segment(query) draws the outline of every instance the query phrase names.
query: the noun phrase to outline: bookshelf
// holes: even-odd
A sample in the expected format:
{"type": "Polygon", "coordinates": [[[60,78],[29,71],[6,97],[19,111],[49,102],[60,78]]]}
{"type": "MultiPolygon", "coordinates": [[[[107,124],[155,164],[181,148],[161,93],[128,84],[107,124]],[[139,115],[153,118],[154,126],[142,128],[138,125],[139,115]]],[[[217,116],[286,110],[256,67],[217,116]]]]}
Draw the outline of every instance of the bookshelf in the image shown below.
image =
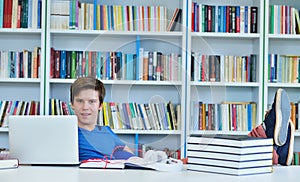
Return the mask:
{"type": "MultiPolygon", "coordinates": [[[[40,12],[45,12],[45,7],[42,1],[34,0],[32,2],[34,5],[36,11],[32,11],[33,14],[27,15],[28,19],[24,18],[26,14],[25,11],[20,11],[19,22],[17,21],[17,17],[12,16],[11,21],[1,21],[0,36],[1,43],[0,48],[1,53],[0,66],[1,64],[0,88],[1,92],[0,101],[10,101],[13,103],[17,103],[17,101],[22,101],[26,103],[33,101],[40,103],[40,110],[43,110],[44,104],[43,100],[44,96],[44,83],[43,79],[44,59],[45,30],[40,21],[41,19],[45,19],[45,14],[40,12]],[[38,70],[35,75],[28,76],[16,74],[21,70],[17,63],[21,63],[17,59],[16,55],[20,56],[22,54],[24,55],[31,52],[33,56],[34,51],[38,46],[40,49],[39,53],[40,61],[39,69],[41,74],[38,77],[38,70]],[[8,66],[9,60],[14,60],[14,67],[8,66]],[[4,57],[10,54],[13,55],[14,59],[8,59],[4,57]]],[[[0,147],[8,148],[8,128],[2,127],[0,129],[0,147]]],[[[13,1],[10,2],[18,4],[16,5],[22,6],[24,2],[13,1]]],[[[12,5],[11,10],[13,15],[16,11],[16,7],[12,5]]],[[[8,15],[1,14],[1,18],[4,18],[8,15]]],[[[5,10],[6,12],[9,8],[3,5],[5,10]]],[[[23,64],[25,64],[25,60],[23,58],[23,64]]],[[[28,71],[23,71],[24,74],[28,71]]]]}
{"type": "MultiPolygon", "coordinates": [[[[184,108],[185,82],[185,74],[184,70],[185,60],[185,29],[179,30],[179,25],[174,31],[168,32],[162,29],[158,30],[157,22],[151,18],[150,21],[156,25],[151,25],[151,30],[142,30],[138,21],[134,21],[136,27],[133,29],[128,29],[132,24],[128,23],[128,27],[124,29],[122,22],[119,27],[116,23],[114,27],[109,25],[105,28],[90,27],[82,24],[78,21],[78,28],[73,29],[53,28],[53,17],[49,10],[47,13],[46,53],[46,57],[45,64],[47,68],[45,74],[45,114],[48,114],[49,108],[49,99],[54,98],[69,103],[69,89],[70,85],[76,78],[68,79],[54,78],[50,77],[51,55],[51,48],[57,50],[95,52],[120,52],[123,54],[137,54],[142,47],[144,51],[154,52],[158,51],[165,55],[176,53],[182,57],[182,67],[179,67],[181,79],[167,79],[163,81],[136,79],[136,75],[131,79],[116,79],[108,78],[102,75],[102,80],[106,88],[106,95],[105,102],[127,103],[132,102],[143,104],[148,103],[166,103],[170,101],[175,105],[180,104],[184,108]]],[[[168,147],[173,150],[181,148],[184,141],[184,124],[181,130],[114,130],[129,146],[136,149],[138,143],[145,144],[161,150],[166,147],[165,143],[168,143],[168,147]]],[[[165,7],[166,19],[171,18],[173,11],[177,8],[183,9],[182,14],[184,18],[186,2],[179,0],[173,1],[169,0],[162,2],[158,2],[153,0],[147,1],[144,0],[140,1],[85,1],[80,1],[86,8],[92,4],[103,5],[108,8],[112,6],[114,8],[130,6],[139,7],[149,7],[153,8],[157,11],[156,7],[165,7]]],[[[185,110],[181,108],[181,121],[184,121],[185,110]]],[[[46,6],[51,7],[55,1],[48,1],[46,6]]],[[[186,21],[183,17],[183,25],[186,21]]],[[[115,23],[120,20],[114,19],[115,23]]],[[[164,20],[158,21],[162,24],[164,20]]]]}
{"type": "MultiPolygon", "coordinates": [[[[166,142],[171,149],[181,148],[184,152],[186,137],[194,133],[224,133],[245,135],[249,131],[203,130],[195,129],[194,107],[191,103],[201,101],[205,103],[211,103],[218,104],[222,102],[255,102],[257,111],[254,117],[257,126],[263,119],[268,106],[272,103],[275,91],[280,87],[286,89],[291,98],[291,102],[298,102],[299,94],[299,84],[291,83],[268,83],[268,54],[293,55],[298,55],[300,35],[282,34],[269,34],[269,5],[290,5],[300,10],[300,4],[291,0],[284,1],[274,0],[231,0],[226,2],[203,0],[174,0],[168,0],[160,2],[153,0],[98,1],[84,0],[80,2],[93,4],[95,2],[102,5],[135,6],[155,6],[159,5],[167,8],[166,13],[170,20],[176,8],[182,8],[182,24],[181,31],[177,26],[175,30],[170,32],[165,31],[145,30],[137,29],[141,25],[136,25],[135,29],[124,29],[120,28],[113,30],[106,28],[95,30],[91,28],[84,29],[81,25],[77,28],[52,28],[51,5],[55,2],[67,2],[62,0],[47,0],[42,7],[42,21],[43,25],[41,29],[31,28],[0,28],[0,50],[23,51],[25,48],[31,50],[36,46],[41,47],[41,74],[39,78],[0,78],[1,100],[35,100],[40,101],[40,108],[41,114],[49,114],[49,99],[54,98],[69,103],[69,86],[75,79],[63,79],[50,77],[51,49],[71,51],[119,51],[125,54],[136,54],[140,46],[145,51],[160,51],[164,54],[178,53],[182,56],[181,80],[153,81],[148,80],[108,79],[102,80],[107,90],[106,102],[125,102],[148,103],[172,101],[172,104],[181,104],[181,130],[114,130],[126,142],[133,145],[141,142],[163,150],[166,142]],[[257,7],[257,33],[232,33],[219,30],[215,21],[215,31],[202,30],[202,22],[198,31],[192,31],[192,8],[195,2],[200,5],[241,7],[257,7]],[[195,80],[195,64],[192,68],[192,57],[196,55],[211,55],[228,56],[245,56],[256,55],[255,81],[230,81],[222,79],[222,81],[199,81],[195,80]]],[[[8,147],[8,128],[0,128],[0,147],[8,147]]],[[[295,150],[300,151],[298,143],[300,133],[296,131],[295,150]]]]}
{"type": "MultiPolygon", "coordinates": [[[[264,72],[265,82],[264,91],[265,89],[264,100],[265,100],[264,105],[265,110],[269,108],[274,98],[274,94],[278,88],[282,88],[286,90],[289,95],[291,102],[295,103],[299,103],[299,82],[291,78],[285,78],[286,72],[280,70],[280,65],[281,60],[286,63],[297,62],[299,63],[299,44],[300,38],[298,34],[291,28],[296,26],[292,23],[288,26],[282,21],[278,20],[278,8],[284,9],[288,9],[292,15],[285,18],[289,18],[293,23],[295,15],[294,16],[292,12],[296,12],[290,9],[295,8],[299,12],[300,6],[299,2],[289,0],[285,1],[267,0],[266,2],[265,11],[266,19],[265,28],[266,32],[265,37],[265,48],[266,52],[265,55],[265,68],[264,72]],[[277,56],[278,58],[275,65],[271,58],[269,55],[277,56]],[[286,27],[286,31],[279,30],[279,27],[286,27]],[[276,74],[272,74],[271,69],[275,71],[276,69],[276,74]],[[269,15],[274,13],[274,16],[267,16],[269,15]],[[266,66],[267,65],[272,65],[270,66],[266,66]]],[[[294,73],[290,75],[299,75],[298,70],[295,72],[292,71],[295,66],[286,66],[286,69],[294,73]]],[[[295,152],[300,150],[298,143],[299,143],[299,137],[295,137],[295,152]]],[[[299,136],[299,127],[297,123],[296,132],[296,136],[299,136]]],[[[296,122],[300,123],[296,115],[296,122]]]]}
{"type": "MultiPolygon", "coordinates": [[[[261,122],[263,105],[262,99],[263,97],[263,67],[262,63],[264,58],[263,45],[263,31],[264,1],[230,1],[225,2],[200,0],[194,1],[190,0],[188,3],[188,20],[187,69],[187,100],[191,101],[186,104],[186,113],[192,114],[186,118],[187,132],[187,138],[190,134],[199,133],[224,133],[246,135],[248,131],[247,127],[238,124],[233,128],[233,120],[228,119],[223,122],[221,118],[226,117],[220,105],[223,102],[255,102],[257,110],[256,115],[252,116],[255,123],[251,124],[252,128],[261,122]],[[244,56],[243,64],[247,65],[246,59],[251,55],[256,55],[256,59],[255,72],[250,72],[256,76],[255,80],[247,79],[249,75],[247,71],[240,73],[237,68],[225,65],[225,61],[229,56],[233,57],[232,62],[237,64],[237,60],[244,56]],[[257,25],[256,23],[257,32],[250,32],[251,27],[246,28],[245,24],[250,22],[245,20],[243,21],[239,18],[240,22],[228,12],[238,15],[237,11],[232,11],[233,7],[241,12],[241,9],[247,7],[250,11],[251,7],[257,7],[257,25]],[[215,107],[214,112],[210,114],[206,111],[206,117],[200,116],[199,120],[199,104],[202,111],[209,107],[215,107]],[[217,66],[209,63],[213,59],[221,64],[217,66]],[[231,78],[226,75],[226,71],[235,76],[231,78]],[[218,69],[220,73],[210,70],[214,70],[218,69]],[[237,78],[238,72],[241,76],[241,78],[237,78]],[[229,123],[230,124],[225,127],[224,123],[229,123]],[[219,77],[210,74],[219,74],[219,77]],[[239,22],[238,28],[239,32],[237,29],[237,22],[239,22]],[[234,71],[229,72],[231,67],[234,71]],[[219,117],[220,122],[216,123],[219,117]],[[236,25],[231,25],[233,21],[236,25]]],[[[246,120],[236,117],[236,123],[241,120],[246,120]]],[[[230,109],[234,104],[226,106],[230,109]]],[[[249,11],[248,15],[251,16],[249,11]]]]}

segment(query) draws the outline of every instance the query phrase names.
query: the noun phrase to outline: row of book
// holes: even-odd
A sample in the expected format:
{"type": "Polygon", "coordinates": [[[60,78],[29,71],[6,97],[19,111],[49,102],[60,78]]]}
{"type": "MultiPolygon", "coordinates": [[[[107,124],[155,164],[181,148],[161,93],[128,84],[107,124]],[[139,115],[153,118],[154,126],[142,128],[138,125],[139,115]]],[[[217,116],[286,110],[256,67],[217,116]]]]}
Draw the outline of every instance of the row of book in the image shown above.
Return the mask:
{"type": "Polygon", "coordinates": [[[138,54],[127,54],[120,52],[83,51],[76,51],[56,50],[52,47],[51,51],[50,72],[50,78],[63,78],[61,79],[69,78],[74,79],[79,77],[92,76],[102,80],[138,80],[177,81],[181,81],[182,69],[182,58],[180,54],[174,53],[167,55],[162,54],[161,52],[153,51],[146,51],[141,47],[138,54]]]}
{"type": "Polygon", "coordinates": [[[294,55],[287,55],[273,54],[269,54],[268,57],[268,81],[271,83],[300,83],[300,63],[299,65],[300,60],[300,56],[294,55]]]}
{"type": "Polygon", "coordinates": [[[118,103],[112,102],[106,103],[106,101],[103,105],[102,112],[101,114],[103,119],[102,121],[103,125],[108,125],[114,129],[124,129],[147,130],[179,130],[178,123],[178,117],[180,117],[180,112],[179,114],[180,109],[175,109],[177,106],[174,106],[171,102],[167,103],[151,103],[141,104],[130,102],[132,103],[118,103]]]}
{"type": "Polygon", "coordinates": [[[20,52],[14,51],[0,51],[0,78],[39,78],[40,76],[40,58],[41,50],[39,47],[35,47],[33,51],[31,51],[25,50],[20,52]]]}
{"type": "Polygon", "coordinates": [[[38,101],[15,101],[3,100],[1,101],[0,102],[0,127],[8,127],[8,122],[7,117],[10,115],[40,115],[40,102],[38,101]]]}
{"type": "Polygon", "coordinates": [[[191,56],[191,80],[193,81],[206,82],[210,81],[211,82],[256,82],[257,68],[257,55],[252,54],[244,56],[222,55],[206,55],[199,53],[195,53],[193,52],[191,56]]]}
{"type": "Polygon", "coordinates": [[[299,130],[300,128],[300,121],[299,116],[300,118],[299,112],[300,114],[300,102],[293,102],[289,103],[291,104],[291,120],[293,121],[295,128],[295,130],[299,130]]]}
{"type": "Polygon", "coordinates": [[[42,20],[41,22],[42,12],[42,0],[0,0],[0,28],[28,28],[37,29],[41,28],[42,20]]]}
{"type": "Polygon", "coordinates": [[[211,5],[201,4],[196,2],[192,2],[191,15],[192,21],[191,19],[192,30],[190,31],[197,32],[216,32],[237,33],[258,33],[258,7],[254,6],[227,6],[211,5]]]}
{"type": "MultiPolygon", "coordinates": [[[[99,113],[98,124],[103,125],[109,126],[113,129],[124,129],[147,130],[179,130],[181,121],[181,106],[172,104],[171,102],[167,103],[152,103],[140,104],[131,102],[132,103],[104,102],[102,108],[99,113]]],[[[50,99],[49,115],[65,115],[74,114],[74,112],[71,108],[70,105],[58,99],[50,99]]]]}
{"type": "Polygon", "coordinates": [[[192,110],[191,117],[192,124],[191,129],[196,130],[205,130],[226,131],[250,131],[256,127],[256,123],[257,109],[256,103],[252,102],[224,102],[220,104],[215,104],[205,103],[200,101],[198,102],[192,102],[192,107],[191,105],[192,110]]]}
{"type": "Polygon", "coordinates": [[[70,104],[59,99],[51,98],[49,104],[49,113],[47,114],[52,115],[75,115],[75,114],[70,104]]]}
{"type": "Polygon", "coordinates": [[[272,166],[273,160],[272,161],[273,153],[273,138],[258,138],[240,135],[226,135],[219,134],[215,135],[191,135],[187,140],[187,153],[188,163],[187,170],[216,173],[240,176],[241,175],[249,175],[267,173],[271,173],[273,170],[272,166]]]}
{"type": "Polygon", "coordinates": [[[81,2],[77,0],[73,0],[69,1],[55,1],[51,3],[51,29],[68,29],[91,30],[106,30],[129,31],[167,31],[168,26],[169,27],[168,31],[174,30],[176,26],[171,26],[170,24],[176,25],[173,22],[179,22],[181,15],[181,10],[177,15],[173,21],[169,21],[168,13],[167,7],[161,6],[148,6],[126,5],[106,5],[98,4],[96,0],[92,3],[81,2]]]}
{"type": "Polygon", "coordinates": [[[287,5],[271,5],[269,8],[269,30],[270,34],[300,34],[300,27],[299,10],[291,6],[287,5]]]}

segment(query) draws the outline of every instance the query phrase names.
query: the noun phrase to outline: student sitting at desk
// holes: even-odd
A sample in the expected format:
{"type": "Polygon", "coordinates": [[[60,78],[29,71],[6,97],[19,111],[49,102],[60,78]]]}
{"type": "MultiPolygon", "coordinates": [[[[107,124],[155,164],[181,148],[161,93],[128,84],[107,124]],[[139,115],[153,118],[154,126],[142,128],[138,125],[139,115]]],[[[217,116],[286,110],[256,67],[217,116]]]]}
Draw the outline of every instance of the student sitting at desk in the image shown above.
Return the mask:
{"type": "MultiPolygon", "coordinates": [[[[78,78],[71,86],[70,93],[71,105],[78,119],[79,155],[79,161],[95,158],[124,159],[128,159],[134,155],[128,146],[125,145],[110,128],[109,126],[97,126],[98,113],[102,106],[105,95],[105,88],[102,82],[95,78],[89,77],[78,78]]],[[[274,138],[273,164],[289,165],[292,163],[294,142],[294,126],[290,118],[290,104],[288,94],[282,89],[278,89],[275,95],[271,110],[266,114],[265,119],[262,124],[253,129],[248,135],[253,137],[274,138]]]]}
{"type": "Polygon", "coordinates": [[[129,147],[125,145],[111,129],[109,126],[97,126],[98,113],[102,106],[104,100],[105,94],[105,88],[102,82],[96,78],[88,77],[83,77],[78,79],[70,86],[70,94],[71,106],[75,113],[78,119],[78,125],[79,159],[81,161],[93,158],[122,159],[127,159],[135,155],[133,153],[129,147]]]}

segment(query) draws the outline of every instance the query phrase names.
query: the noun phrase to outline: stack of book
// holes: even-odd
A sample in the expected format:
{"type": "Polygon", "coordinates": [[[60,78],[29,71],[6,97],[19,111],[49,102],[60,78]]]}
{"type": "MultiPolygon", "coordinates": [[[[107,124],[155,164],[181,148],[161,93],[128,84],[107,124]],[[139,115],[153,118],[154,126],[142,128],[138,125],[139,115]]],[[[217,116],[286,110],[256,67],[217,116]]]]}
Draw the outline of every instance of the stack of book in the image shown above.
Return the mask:
{"type": "Polygon", "coordinates": [[[197,171],[209,172],[216,173],[234,175],[244,175],[255,174],[268,173],[272,172],[273,140],[272,138],[257,138],[239,135],[231,135],[217,134],[215,135],[191,135],[187,140],[187,150],[188,166],[188,170],[197,171]]]}

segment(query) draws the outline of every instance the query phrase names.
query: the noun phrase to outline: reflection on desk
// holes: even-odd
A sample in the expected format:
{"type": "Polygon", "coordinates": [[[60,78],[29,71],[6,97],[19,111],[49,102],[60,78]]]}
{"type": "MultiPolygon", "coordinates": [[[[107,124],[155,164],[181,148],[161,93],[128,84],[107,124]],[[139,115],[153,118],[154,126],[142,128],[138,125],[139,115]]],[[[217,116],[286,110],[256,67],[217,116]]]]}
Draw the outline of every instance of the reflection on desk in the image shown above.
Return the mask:
{"type": "Polygon", "coordinates": [[[18,182],[22,181],[27,182],[97,182],[104,180],[112,182],[125,182],[129,181],[132,182],[136,181],[143,182],[168,181],[173,182],[194,182],[198,181],[205,182],[209,181],[230,182],[236,181],[251,182],[256,182],[261,181],[268,182],[299,181],[300,177],[300,166],[291,166],[287,167],[283,166],[275,166],[273,173],[245,176],[234,176],[200,172],[189,171],[175,172],[160,172],[152,170],[137,170],[129,169],[125,170],[103,169],[80,169],[76,167],[41,166],[20,166],[19,168],[15,169],[0,170],[0,182],[18,182]]]}

